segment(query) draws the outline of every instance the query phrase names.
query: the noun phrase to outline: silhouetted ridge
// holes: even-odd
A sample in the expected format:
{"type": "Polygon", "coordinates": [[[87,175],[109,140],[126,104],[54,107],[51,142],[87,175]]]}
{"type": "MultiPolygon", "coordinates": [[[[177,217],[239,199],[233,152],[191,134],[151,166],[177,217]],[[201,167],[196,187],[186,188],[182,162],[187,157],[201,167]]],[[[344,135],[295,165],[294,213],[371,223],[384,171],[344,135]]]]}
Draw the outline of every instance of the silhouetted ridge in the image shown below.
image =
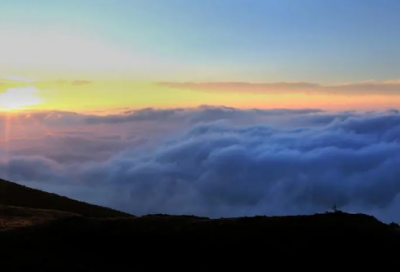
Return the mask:
{"type": "MultiPolygon", "coordinates": [[[[2,180],[0,180],[0,189],[6,188],[8,204],[19,207],[8,206],[0,216],[5,225],[0,231],[0,267],[5,271],[56,271],[60,272],[109,270],[120,271],[130,268],[147,268],[140,270],[169,269],[176,271],[225,271],[232,270],[257,271],[260,267],[269,268],[274,261],[280,266],[286,264],[299,266],[293,261],[304,253],[311,257],[322,253],[327,257],[340,255],[333,262],[345,268],[349,261],[359,260],[357,265],[368,264],[365,253],[378,255],[400,247],[400,228],[396,223],[385,224],[371,216],[360,214],[350,214],[338,211],[312,215],[294,216],[265,216],[213,219],[188,215],[176,216],[157,214],[135,217],[110,209],[88,204],[2,180]],[[238,269],[238,261],[245,265],[245,269],[238,269]],[[223,265],[218,270],[216,265],[223,265]],[[263,257],[255,258],[258,254],[263,257]]],[[[325,268],[326,264],[319,258],[310,258],[303,264],[307,267],[325,268]]],[[[387,254],[387,259],[396,260],[396,254],[387,254]]]]}
{"type": "Polygon", "coordinates": [[[0,180],[0,205],[6,204],[6,205],[30,208],[55,210],[68,212],[77,214],[88,217],[99,217],[103,218],[108,217],[121,217],[132,216],[132,215],[108,208],[79,201],[55,194],[46,192],[21,185],[1,179],[0,180]]]}

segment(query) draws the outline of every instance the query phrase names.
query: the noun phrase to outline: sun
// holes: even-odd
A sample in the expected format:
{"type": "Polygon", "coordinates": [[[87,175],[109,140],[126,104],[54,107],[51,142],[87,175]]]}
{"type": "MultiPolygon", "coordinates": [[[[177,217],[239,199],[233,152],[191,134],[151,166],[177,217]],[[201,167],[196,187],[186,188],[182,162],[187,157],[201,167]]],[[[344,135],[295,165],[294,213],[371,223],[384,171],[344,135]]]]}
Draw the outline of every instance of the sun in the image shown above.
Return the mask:
{"type": "Polygon", "coordinates": [[[18,87],[9,89],[2,93],[0,93],[0,110],[16,110],[23,109],[27,107],[36,105],[42,103],[42,99],[36,96],[37,88],[33,86],[28,86],[24,87],[18,87]]]}

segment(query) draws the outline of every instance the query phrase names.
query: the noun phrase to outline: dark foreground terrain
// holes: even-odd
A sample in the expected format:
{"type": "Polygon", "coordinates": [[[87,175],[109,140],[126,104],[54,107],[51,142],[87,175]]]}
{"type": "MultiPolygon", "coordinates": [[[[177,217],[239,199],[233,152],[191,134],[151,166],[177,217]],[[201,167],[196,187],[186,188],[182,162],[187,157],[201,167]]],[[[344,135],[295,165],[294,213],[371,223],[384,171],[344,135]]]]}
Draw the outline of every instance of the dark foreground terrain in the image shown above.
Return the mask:
{"type": "MultiPolygon", "coordinates": [[[[14,186],[12,205],[2,208],[0,218],[0,271],[119,271],[124,270],[135,271],[160,270],[183,271],[221,271],[240,270],[245,271],[264,270],[316,268],[320,271],[332,269],[391,269],[400,262],[400,234],[398,226],[383,224],[371,216],[338,212],[303,216],[271,217],[256,217],[214,220],[190,216],[151,215],[142,217],[136,217],[108,209],[79,202],[51,194],[31,189],[7,182],[7,188],[14,186]],[[20,192],[29,199],[19,197],[20,192]]],[[[7,198],[11,202],[11,194],[7,198]]]]}
{"type": "Polygon", "coordinates": [[[28,208],[47,209],[70,212],[79,214],[83,216],[96,217],[104,218],[105,217],[114,217],[131,216],[128,214],[111,209],[89,204],[54,194],[45,192],[0,179],[0,203],[5,203],[8,205],[28,208]]]}

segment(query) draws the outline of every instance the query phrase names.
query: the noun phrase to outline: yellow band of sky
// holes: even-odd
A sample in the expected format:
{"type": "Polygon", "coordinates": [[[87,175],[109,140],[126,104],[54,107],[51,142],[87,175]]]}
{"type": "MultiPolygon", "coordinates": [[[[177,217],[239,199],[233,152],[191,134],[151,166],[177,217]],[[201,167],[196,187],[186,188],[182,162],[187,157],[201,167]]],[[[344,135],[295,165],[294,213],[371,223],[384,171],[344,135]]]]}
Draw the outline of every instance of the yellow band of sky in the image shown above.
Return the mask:
{"type": "Polygon", "coordinates": [[[35,109],[50,109],[79,111],[127,107],[132,108],[141,108],[152,107],[159,108],[192,107],[204,104],[213,105],[221,105],[242,108],[318,108],[339,110],[344,109],[369,109],[398,107],[400,100],[400,96],[376,95],[366,95],[360,96],[337,94],[308,94],[296,92],[277,94],[256,94],[243,91],[230,93],[214,91],[207,91],[167,87],[151,82],[99,80],[95,81],[77,80],[58,80],[56,81],[48,81],[24,83],[1,83],[0,88],[0,107],[35,109]]]}

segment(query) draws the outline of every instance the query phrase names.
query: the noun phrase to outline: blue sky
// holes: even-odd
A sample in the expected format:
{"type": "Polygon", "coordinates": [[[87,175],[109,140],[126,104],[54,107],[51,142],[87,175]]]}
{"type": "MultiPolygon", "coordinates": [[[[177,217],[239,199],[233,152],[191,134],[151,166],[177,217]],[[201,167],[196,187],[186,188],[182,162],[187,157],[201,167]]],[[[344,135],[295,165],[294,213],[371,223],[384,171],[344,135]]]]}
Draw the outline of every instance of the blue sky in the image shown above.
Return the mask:
{"type": "MultiPolygon", "coordinates": [[[[28,1],[1,1],[0,6],[0,24],[5,25],[31,28],[47,26],[69,28],[94,36],[109,43],[114,43],[129,50],[139,50],[160,58],[160,61],[167,60],[179,63],[201,73],[206,70],[205,79],[248,81],[302,81],[326,83],[372,80],[390,80],[399,78],[400,66],[400,36],[397,31],[400,24],[400,2],[396,0],[231,0],[125,0],[107,1],[103,0],[65,1],[44,0],[28,1]]],[[[185,80],[177,71],[176,79],[185,80]]]]}

